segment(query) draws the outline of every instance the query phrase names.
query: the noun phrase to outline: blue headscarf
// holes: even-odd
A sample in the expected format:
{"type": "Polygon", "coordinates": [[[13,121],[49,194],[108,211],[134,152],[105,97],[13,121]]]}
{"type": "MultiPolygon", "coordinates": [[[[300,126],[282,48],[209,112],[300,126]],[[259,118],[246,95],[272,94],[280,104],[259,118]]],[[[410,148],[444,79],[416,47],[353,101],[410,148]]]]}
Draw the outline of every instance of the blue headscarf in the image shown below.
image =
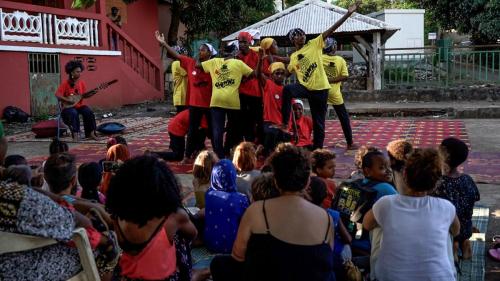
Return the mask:
{"type": "Polygon", "coordinates": [[[237,192],[236,181],[236,170],[231,161],[225,159],[220,161],[213,167],[210,182],[210,186],[205,196],[205,223],[204,242],[206,247],[211,251],[215,253],[231,253],[232,248],[237,232],[241,218],[246,209],[249,205],[249,200],[247,196],[241,193],[237,192]]]}
{"type": "Polygon", "coordinates": [[[236,183],[236,179],[237,175],[236,170],[232,162],[227,159],[220,160],[213,168],[211,175],[210,183],[210,187],[217,191],[232,192],[236,192],[237,190],[236,183]]]}

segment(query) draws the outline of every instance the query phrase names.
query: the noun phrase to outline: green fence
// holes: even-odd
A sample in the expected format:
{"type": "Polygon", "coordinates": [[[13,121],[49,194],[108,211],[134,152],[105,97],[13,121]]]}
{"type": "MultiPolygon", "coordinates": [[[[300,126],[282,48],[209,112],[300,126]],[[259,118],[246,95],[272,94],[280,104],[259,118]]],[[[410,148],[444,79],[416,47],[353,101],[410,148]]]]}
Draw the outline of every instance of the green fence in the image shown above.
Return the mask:
{"type": "Polygon", "coordinates": [[[401,88],[446,87],[463,85],[486,84],[500,84],[500,45],[492,45],[488,46],[448,47],[407,48],[403,49],[382,49],[382,87],[386,89],[389,88],[401,88]]]}

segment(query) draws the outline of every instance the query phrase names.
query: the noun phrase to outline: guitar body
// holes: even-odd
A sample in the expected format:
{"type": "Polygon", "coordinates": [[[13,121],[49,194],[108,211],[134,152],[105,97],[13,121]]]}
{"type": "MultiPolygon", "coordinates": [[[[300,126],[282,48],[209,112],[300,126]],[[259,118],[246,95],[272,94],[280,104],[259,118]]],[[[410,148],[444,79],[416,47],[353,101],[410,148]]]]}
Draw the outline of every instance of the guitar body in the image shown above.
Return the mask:
{"type": "Polygon", "coordinates": [[[115,79],[113,80],[100,84],[100,86],[85,93],[81,94],[75,94],[65,97],[65,98],[70,100],[72,102],[66,102],[62,101],[62,108],[65,109],[74,107],[77,104],[83,99],[89,98],[91,97],[101,90],[105,89],[119,80],[115,79]]]}

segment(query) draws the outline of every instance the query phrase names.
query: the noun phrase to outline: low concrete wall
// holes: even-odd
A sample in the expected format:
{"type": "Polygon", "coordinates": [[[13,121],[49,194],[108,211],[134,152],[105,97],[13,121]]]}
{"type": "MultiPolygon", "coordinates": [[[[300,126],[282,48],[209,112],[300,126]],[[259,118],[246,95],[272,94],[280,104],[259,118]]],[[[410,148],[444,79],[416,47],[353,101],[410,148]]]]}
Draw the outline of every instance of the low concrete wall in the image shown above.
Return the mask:
{"type": "Polygon", "coordinates": [[[483,85],[481,86],[475,86],[455,88],[437,89],[406,89],[384,90],[371,92],[365,91],[351,91],[347,90],[343,91],[344,98],[348,101],[353,102],[368,102],[372,101],[385,102],[408,101],[409,102],[429,102],[452,101],[500,101],[500,85],[493,86],[489,85],[483,85]]]}

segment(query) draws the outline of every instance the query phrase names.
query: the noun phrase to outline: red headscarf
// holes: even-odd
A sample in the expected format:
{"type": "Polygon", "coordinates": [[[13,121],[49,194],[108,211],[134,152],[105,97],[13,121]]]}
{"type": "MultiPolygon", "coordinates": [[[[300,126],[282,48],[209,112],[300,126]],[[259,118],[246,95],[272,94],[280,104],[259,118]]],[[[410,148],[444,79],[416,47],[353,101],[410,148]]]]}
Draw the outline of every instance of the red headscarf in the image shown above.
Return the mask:
{"type": "Polygon", "coordinates": [[[252,35],[250,33],[243,31],[244,32],[240,32],[238,36],[238,40],[240,39],[244,39],[249,43],[251,44],[253,39],[252,35]]]}

